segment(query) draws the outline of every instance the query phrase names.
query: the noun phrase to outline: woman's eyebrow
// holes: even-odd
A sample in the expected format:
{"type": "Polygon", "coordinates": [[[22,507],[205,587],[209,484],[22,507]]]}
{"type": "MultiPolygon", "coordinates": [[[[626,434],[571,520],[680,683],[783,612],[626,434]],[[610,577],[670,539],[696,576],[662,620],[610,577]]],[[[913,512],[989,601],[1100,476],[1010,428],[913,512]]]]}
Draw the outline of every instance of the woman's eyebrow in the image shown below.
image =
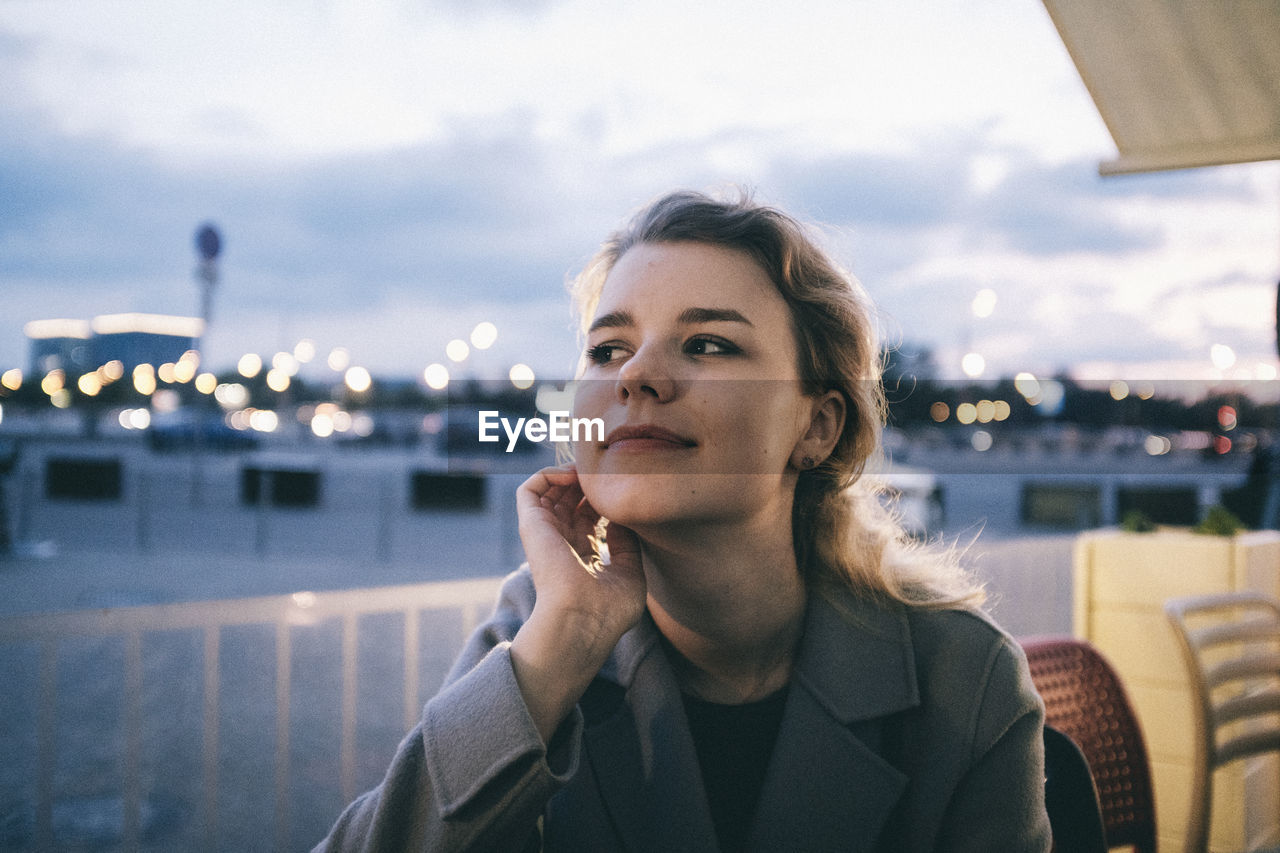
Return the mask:
{"type": "MultiPolygon", "coordinates": [[[[749,326],[753,325],[746,317],[736,310],[719,308],[692,307],[683,310],[677,318],[677,322],[684,325],[712,322],[737,322],[749,326]]],[[[588,333],[604,328],[613,328],[630,327],[635,325],[634,316],[628,310],[619,310],[604,314],[594,320],[588,329],[588,333]]]]}
{"type": "Polygon", "coordinates": [[[588,333],[593,332],[601,328],[614,328],[634,326],[634,317],[629,311],[623,310],[619,310],[602,315],[594,320],[588,329],[588,333]]]}
{"type": "Polygon", "coordinates": [[[750,326],[754,325],[743,315],[734,309],[700,308],[687,308],[679,314],[678,321],[682,324],[693,324],[709,322],[736,322],[750,326]]]}

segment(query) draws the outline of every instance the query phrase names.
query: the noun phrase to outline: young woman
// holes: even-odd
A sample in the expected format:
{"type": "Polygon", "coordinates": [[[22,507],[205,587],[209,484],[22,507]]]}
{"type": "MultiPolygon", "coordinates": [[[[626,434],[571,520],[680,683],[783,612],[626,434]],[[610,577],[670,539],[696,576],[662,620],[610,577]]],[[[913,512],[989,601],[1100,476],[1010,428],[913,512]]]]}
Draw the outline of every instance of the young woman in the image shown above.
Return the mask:
{"type": "Polygon", "coordinates": [[[605,439],[577,443],[573,463],[539,471],[516,496],[527,565],[508,578],[493,617],[476,633],[378,788],[351,804],[321,848],[382,850],[783,851],[1042,851],[1051,846],[1043,799],[1042,709],[1018,646],[975,609],[982,596],[946,558],[910,546],[859,476],[878,444],[884,411],[870,308],[859,290],[788,215],[745,199],[725,201],[681,191],[652,203],[609,240],[574,285],[587,341],[573,415],[604,420],[605,439]]]}

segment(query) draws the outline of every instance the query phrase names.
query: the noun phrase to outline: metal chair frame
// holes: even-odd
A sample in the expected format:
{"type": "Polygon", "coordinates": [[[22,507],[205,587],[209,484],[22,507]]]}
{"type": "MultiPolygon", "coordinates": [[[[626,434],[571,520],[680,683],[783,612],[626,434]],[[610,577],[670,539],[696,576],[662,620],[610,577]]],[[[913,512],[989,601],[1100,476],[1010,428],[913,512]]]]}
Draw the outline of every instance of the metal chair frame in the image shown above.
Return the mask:
{"type": "Polygon", "coordinates": [[[1259,593],[1241,592],[1174,599],[1165,603],[1165,611],[1180,643],[1196,702],[1196,727],[1192,798],[1187,831],[1188,850],[1207,851],[1215,770],[1231,762],[1273,752],[1280,754],[1280,684],[1280,602],[1259,593]],[[1205,651],[1236,646],[1234,654],[1207,661],[1205,651]],[[1222,728],[1241,723],[1245,731],[1220,737],[1222,728]]]}

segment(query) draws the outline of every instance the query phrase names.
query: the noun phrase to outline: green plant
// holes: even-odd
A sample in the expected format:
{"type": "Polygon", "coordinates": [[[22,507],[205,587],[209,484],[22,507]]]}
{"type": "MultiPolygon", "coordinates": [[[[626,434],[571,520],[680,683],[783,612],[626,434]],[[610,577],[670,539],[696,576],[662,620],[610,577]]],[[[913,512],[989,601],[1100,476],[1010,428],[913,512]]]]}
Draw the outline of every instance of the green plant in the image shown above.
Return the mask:
{"type": "Polygon", "coordinates": [[[1214,505],[1208,509],[1204,518],[1192,528],[1194,532],[1209,535],[1232,536],[1244,529],[1245,525],[1240,518],[1221,505],[1214,505]]]}
{"type": "Polygon", "coordinates": [[[1121,525],[1122,529],[1127,532],[1138,533],[1147,533],[1156,531],[1156,524],[1141,510],[1134,509],[1126,512],[1122,520],[1121,525]]]}

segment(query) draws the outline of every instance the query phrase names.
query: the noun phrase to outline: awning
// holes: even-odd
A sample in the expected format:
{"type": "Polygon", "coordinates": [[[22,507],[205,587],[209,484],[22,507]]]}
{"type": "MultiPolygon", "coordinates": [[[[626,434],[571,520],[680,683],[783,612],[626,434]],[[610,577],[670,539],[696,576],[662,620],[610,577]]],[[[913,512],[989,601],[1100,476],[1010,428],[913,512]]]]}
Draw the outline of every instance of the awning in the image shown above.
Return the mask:
{"type": "Polygon", "coordinates": [[[1280,159],[1280,0],[1042,0],[1119,150],[1119,158],[1099,164],[1103,175],[1280,159]]]}

